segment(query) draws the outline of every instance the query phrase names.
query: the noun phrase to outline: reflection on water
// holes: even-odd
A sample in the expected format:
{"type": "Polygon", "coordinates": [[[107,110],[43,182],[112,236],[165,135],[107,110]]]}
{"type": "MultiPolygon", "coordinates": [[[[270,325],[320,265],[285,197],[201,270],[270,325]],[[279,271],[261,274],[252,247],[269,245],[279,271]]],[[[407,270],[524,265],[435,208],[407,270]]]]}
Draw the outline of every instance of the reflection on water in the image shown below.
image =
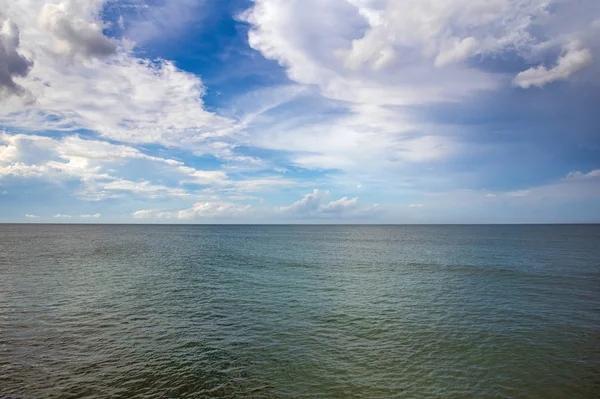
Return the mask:
{"type": "Polygon", "coordinates": [[[600,245],[600,226],[64,226],[0,225],[0,397],[29,398],[212,398],[392,398],[497,398],[590,398],[597,394],[600,371],[600,245]]]}

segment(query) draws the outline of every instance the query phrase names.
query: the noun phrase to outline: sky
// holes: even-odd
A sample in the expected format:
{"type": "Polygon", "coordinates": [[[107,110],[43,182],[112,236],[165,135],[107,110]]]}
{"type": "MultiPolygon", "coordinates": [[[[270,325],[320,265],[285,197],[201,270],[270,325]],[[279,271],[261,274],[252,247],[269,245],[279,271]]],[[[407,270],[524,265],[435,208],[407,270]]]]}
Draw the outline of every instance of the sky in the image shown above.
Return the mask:
{"type": "Polygon", "coordinates": [[[600,1],[593,0],[0,0],[0,222],[69,223],[600,223],[600,1]]]}

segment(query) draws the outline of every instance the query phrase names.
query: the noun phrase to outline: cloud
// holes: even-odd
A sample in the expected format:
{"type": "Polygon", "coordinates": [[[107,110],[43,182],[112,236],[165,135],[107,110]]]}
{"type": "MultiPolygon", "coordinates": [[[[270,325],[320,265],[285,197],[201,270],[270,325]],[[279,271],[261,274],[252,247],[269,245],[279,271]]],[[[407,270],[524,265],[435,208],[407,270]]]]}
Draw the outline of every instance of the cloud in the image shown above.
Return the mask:
{"type": "MultiPolygon", "coordinates": [[[[287,71],[290,78],[298,83],[316,85],[326,97],[356,103],[404,105],[459,97],[477,90],[495,88],[499,83],[494,76],[471,68],[450,66],[440,73],[432,60],[442,51],[458,53],[466,51],[454,43],[466,39],[447,35],[445,25],[454,22],[466,25],[483,23],[479,15],[461,15],[462,10],[475,10],[477,5],[464,1],[432,1],[427,6],[421,1],[398,2],[394,1],[365,2],[340,0],[325,2],[314,0],[291,2],[276,0],[258,0],[241,18],[250,23],[249,44],[268,58],[278,61],[287,71]]],[[[471,40],[466,40],[462,47],[472,48],[471,40]]],[[[495,20],[499,25],[504,15],[495,15],[495,20]]]]}
{"type": "Polygon", "coordinates": [[[99,219],[101,216],[100,212],[95,214],[87,215],[80,215],[80,218],[87,219],[99,219]]]}
{"type": "Polygon", "coordinates": [[[12,21],[8,19],[4,19],[0,12],[0,102],[9,95],[18,95],[23,96],[27,94],[25,89],[14,81],[14,77],[26,77],[31,69],[33,62],[22,55],[18,52],[20,44],[20,34],[18,26],[12,21]]]}
{"type": "Polygon", "coordinates": [[[237,217],[248,213],[251,209],[251,205],[244,205],[228,202],[198,202],[188,209],[182,210],[176,213],[177,219],[186,220],[205,217],[237,217]]]}
{"type": "Polygon", "coordinates": [[[521,197],[526,196],[530,194],[530,190],[518,190],[520,191],[515,191],[506,193],[506,195],[513,197],[521,197]]]}
{"type": "Polygon", "coordinates": [[[337,214],[342,213],[348,210],[355,208],[357,204],[358,198],[352,198],[344,197],[337,200],[332,201],[320,207],[319,211],[323,213],[330,213],[337,214]]]}
{"type": "Polygon", "coordinates": [[[476,38],[470,37],[462,39],[452,38],[451,43],[447,47],[439,52],[436,57],[434,62],[435,66],[439,68],[456,63],[467,60],[470,56],[474,54],[479,44],[476,38]]]}
{"type": "Polygon", "coordinates": [[[142,219],[154,217],[159,211],[157,210],[146,209],[142,209],[134,212],[130,215],[135,219],[142,219]]]}
{"type": "Polygon", "coordinates": [[[238,217],[247,216],[253,211],[251,205],[243,205],[230,202],[217,201],[196,202],[192,207],[176,211],[167,211],[156,209],[146,209],[135,211],[130,215],[135,219],[166,219],[188,221],[198,219],[225,218],[225,219],[238,217]]]}
{"type": "Polygon", "coordinates": [[[59,139],[42,136],[18,134],[13,135],[0,131],[0,179],[11,177],[23,179],[42,179],[59,185],[65,182],[79,182],[78,189],[74,192],[80,199],[94,201],[110,198],[117,198],[129,195],[152,199],[161,198],[189,198],[203,196],[207,193],[198,191],[208,189],[230,195],[269,191],[285,187],[300,186],[312,183],[263,174],[259,177],[240,175],[234,180],[223,170],[202,170],[191,167],[178,160],[149,155],[136,148],[95,140],[84,139],[77,136],[69,136],[59,139]],[[123,177],[133,172],[137,174],[138,180],[123,177]]]}
{"type": "Polygon", "coordinates": [[[568,174],[563,180],[566,181],[579,181],[583,180],[600,178],[600,169],[596,169],[590,171],[586,173],[584,173],[580,171],[573,171],[568,174]]]}
{"type": "Polygon", "coordinates": [[[531,68],[518,74],[515,78],[513,82],[516,86],[523,88],[528,88],[532,86],[542,87],[547,84],[551,83],[558,80],[565,80],[574,73],[584,68],[592,62],[592,54],[590,50],[582,47],[582,44],[578,42],[570,43],[568,47],[564,49],[564,53],[557,61],[556,65],[549,69],[542,65],[531,68]]]}
{"type": "MultiPolygon", "coordinates": [[[[469,148],[469,137],[454,126],[438,124],[410,113],[417,107],[427,107],[442,103],[466,104],[499,91],[514,91],[510,82],[530,67],[539,68],[547,61],[570,65],[578,52],[566,53],[567,61],[556,56],[556,52],[577,42],[591,53],[598,45],[592,22],[597,18],[598,3],[592,0],[584,0],[579,7],[589,12],[578,12],[561,1],[551,6],[544,0],[439,0],[373,1],[357,0],[307,1],[258,0],[238,18],[249,24],[248,43],[265,57],[279,63],[293,82],[310,89],[314,97],[313,106],[294,107],[294,113],[272,108],[250,123],[247,130],[251,133],[246,139],[251,146],[284,152],[293,166],[354,176],[363,180],[397,182],[397,177],[410,174],[421,165],[436,166],[460,159],[469,148]]],[[[576,71],[572,67],[566,69],[571,77],[576,71]]],[[[300,100],[290,100],[297,106],[300,100]]]]}
{"type": "MultiPolygon", "coordinates": [[[[532,64],[550,54],[557,45],[565,45],[576,40],[594,41],[591,34],[598,7],[594,0],[583,0],[578,8],[589,12],[574,15],[568,4],[559,0],[554,8],[544,0],[435,0],[431,1],[411,0],[351,1],[337,0],[325,2],[314,0],[295,2],[279,0],[259,0],[240,18],[250,23],[249,44],[266,57],[278,61],[287,71],[290,78],[299,83],[317,85],[326,97],[353,102],[376,104],[407,104],[438,100],[454,100],[479,90],[495,89],[507,80],[465,62],[475,55],[479,59],[493,59],[511,51],[532,64]],[[576,17],[578,24],[571,23],[576,17]]],[[[577,70],[584,64],[588,54],[574,52],[561,62],[559,70],[552,72],[555,76],[565,76],[577,70]]]]}
{"type": "Polygon", "coordinates": [[[291,214],[311,216],[326,215],[339,215],[352,210],[356,207],[358,199],[345,197],[325,203],[330,194],[328,191],[323,191],[315,188],[311,193],[306,194],[303,198],[288,206],[279,207],[280,212],[291,214]]]}
{"type": "MultiPolygon", "coordinates": [[[[267,110],[248,124],[246,141],[250,146],[280,152],[292,166],[327,174],[328,180],[347,185],[349,181],[369,181],[369,188],[397,193],[426,186],[431,190],[440,187],[473,187],[475,181],[484,179],[485,168],[467,173],[453,173],[457,165],[463,165],[487,151],[480,142],[494,136],[484,125],[486,116],[465,118],[476,123],[440,116],[444,107],[484,108],[479,102],[484,98],[491,109],[506,97],[536,95],[515,89],[513,81],[521,80],[528,70],[558,64],[568,80],[576,75],[584,81],[597,75],[585,74],[576,59],[588,52],[593,57],[600,48],[595,22],[600,14],[600,2],[584,0],[575,8],[565,1],[525,0],[404,0],[357,0],[307,1],[256,0],[239,18],[249,24],[248,41],[250,46],[281,66],[295,85],[307,88],[303,95],[291,99],[288,105],[267,110]],[[472,131],[483,129],[475,138],[472,131]]],[[[531,101],[520,113],[526,114],[538,103],[531,101]]],[[[494,148],[504,148],[504,137],[494,148]]]]}
{"type": "Polygon", "coordinates": [[[518,191],[498,191],[491,193],[486,191],[465,189],[434,193],[428,195],[428,208],[450,210],[458,207],[466,209],[484,204],[491,207],[520,206],[521,211],[535,209],[544,203],[559,204],[575,204],[587,201],[594,201],[600,203],[600,168],[588,172],[572,171],[564,177],[543,185],[535,185],[518,191]]]}
{"type": "Polygon", "coordinates": [[[414,208],[418,208],[423,207],[426,205],[424,204],[409,204],[408,207],[414,208]]]}
{"type": "Polygon", "coordinates": [[[86,57],[105,57],[116,53],[116,45],[102,33],[103,25],[95,20],[93,13],[97,13],[101,2],[97,1],[88,2],[85,7],[78,2],[71,0],[66,0],[57,4],[47,3],[42,6],[38,19],[39,26],[54,37],[55,41],[54,49],[59,54],[72,56],[79,55],[86,57]]]}
{"type": "MultiPolygon", "coordinates": [[[[0,112],[0,124],[22,131],[50,130],[68,132],[85,129],[108,139],[126,143],[154,143],[166,146],[211,152],[210,142],[215,141],[227,141],[226,137],[238,132],[234,121],[206,110],[202,99],[205,90],[201,77],[178,69],[172,61],[157,59],[151,60],[136,56],[133,51],[135,44],[124,38],[107,38],[103,33],[102,11],[105,4],[104,0],[48,2],[41,0],[24,0],[16,1],[0,0],[0,8],[11,20],[10,26],[17,24],[21,29],[20,47],[23,54],[29,54],[34,63],[30,73],[19,80],[19,86],[37,100],[26,107],[14,103],[0,112]]],[[[2,38],[14,48],[17,34],[4,23],[2,38]]],[[[1,68],[3,87],[14,87],[12,78],[16,73],[6,74],[6,68],[1,68]]],[[[31,64],[21,60],[17,71],[20,77],[31,64]]],[[[11,50],[11,65],[17,65],[15,51],[11,50]]],[[[6,64],[4,55],[1,62],[6,64]]]]}
{"type": "Polygon", "coordinates": [[[39,216],[31,214],[25,214],[25,217],[29,219],[32,219],[39,218],[39,216]]]}
{"type": "Polygon", "coordinates": [[[319,208],[323,200],[329,196],[329,192],[325,191],[321,191],[317,189],[314,189],[313,192],[307,194],[300,200],[289,206],[285,206],[280,208],[281,212],[300,213],[307,213],[316,212],[319,208]]]}
{"type": "Polygon", "coordinates": [[[134,1],[121,3],[116,2],[109,5],[122,13],[119,19],[124,36],[138,43],[146,43],[152,41],[172,39],[180,33],[192,22],[201,23],[200,19],[203,19],[207,15],[206,4],[197,0],[188,0],[166,1],[160,3],[152,2],[148,2],[153,5],[150,7],[142,1],[134,1]],[[135,12],[130,12],[132,7],[135,12]]]}
{"type": "Polygon", "coordinates": [[[63,214],[56,214],[52,216],[55,218],[71,219],[72,217],[71,215],[63,214]]]}
{"type": "Polygon", "coordinates": [[[418,131],[402,110],[395,110],[383,107],[367,105],[355,105],[347,112],[338,112],[339,116],[324,119],[319,113],[315,116],[297,115],[283,116],[279,119],[256,127],[248,139],[252,145],[272,150],[284,151],[288,154],[290,163],[296,166],[309,169],[338,170],[358,176],[362,174],[371,181],[387,171],[396,170],[408,164],[442,161],[458,152],[460,144],[452,137],[444,137],[433,131],[418,131]]]}
{"type": "MultiPolygon", "coordinates": [[[[179,68],[190,63],[146,58],[172,41],[193,39],[174,37],[190,19],[196,19],[202,2],[183,0],[179,2],[80,0],[0,0],[2,50],[0,81],[15,85],[36,102],[5,101],[0,108],[0,125],[10,133],[0,134],[0,183],[8,185],[12,196],[19,186],[28,185],[31,193],[52,183],[53,194],[73,200],[116,202],[156,219],[185,220],[237,217],[307,218],[351,218],[395,206],[407,214],[424,214],[410,209],[426,203],[428,212],[435,205],[430,196],[448,194],[455,202],[485,201],[487,207],[505,203],[533,203],[542,197],[555,198],[555,188],[524,185],[537,168],[527,168],[518,185],[497,192],[493,188],[509,181],[486,181],[488,146],[503,149],[515,130],[544,131],[524,124],[540,116],[532,108],[548,109],[540,90],[519,90],[514,87],[540,87],[555,81],[587,82],[597,69],[592,61],[600,49],[597,32],[600,2],[583,0],[574,8],[565,0],[548,1],[536,0],[302,0],[255,0],[239,19],[248,22],[250,46],[279,65],[290,79],[228,99],[230,93],[247,87],[230,84],[229,68],[210,70],[209,91],[202,77],[179,68]],[[331,197],[322,187],[348,194],[362,189],[361,202],[351,196],[331,197]],[[19,73],[8,71],[7,43],[12,47],[19,73]],[[519,108],[520,102],[503,107],[513,98],[529,102],[507,118],[505,108],[519,108]],[[476,103],[482,112],[471,112],[466,122],[458,115],[476,103]],[[379,197],[380,207],[362,205],[366,198],[379,197]],[[487,107],[499,110],[490,126],[487,107]],[[485,160],[486,166],[472,168],[474,161],[485,160]],[[483,187],[487,190],[460,191],[464,188],[483,187]],[[447,110],[459,109],[449,118],[447,110]],[[528,121],[509,119],[515,115],[528,121]],[[289,197],[300,192],[307,196],[289,197]]],[[[575,172],[554,184],[590,196],[597,181],[592,172],[575,172]]],[[[215,62],[247,74],[242,58],[210,58],[215,62]]],[[[597,140],[578,134],[569,143],[591,149],[597,140]]],[[[563,83],[544,90],[557,99],[573,85],[563,83]]],[[[276,64],[260,62],[269,66],[269,84],[280,77],[276,64]]],[[[565,129],[580,130],[569,125],[570,111],[565,108],[565,129]]],[[[518,137],[518,145],[533,141],[525,135],[518,137]]],[[[93,207],[104,214],[100,202],[93,207]]]]}

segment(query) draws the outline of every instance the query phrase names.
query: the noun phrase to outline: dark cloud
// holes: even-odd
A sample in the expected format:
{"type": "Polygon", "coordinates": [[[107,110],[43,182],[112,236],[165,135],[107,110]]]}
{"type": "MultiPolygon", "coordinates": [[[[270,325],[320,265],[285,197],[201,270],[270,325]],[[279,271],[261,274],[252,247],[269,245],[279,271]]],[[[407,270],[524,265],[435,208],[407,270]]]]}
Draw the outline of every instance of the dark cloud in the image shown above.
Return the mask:
{"type": "Polygon", "coordinates": [[[27,91],[14,81],[14,77],[25,77],[29,72],[34,63],[18,53],[20,43],[19,36],[19,30],[16,24],[10,20],[3,20],[0,15],[0,100],[10,95],[23,95],[27,91]]]}

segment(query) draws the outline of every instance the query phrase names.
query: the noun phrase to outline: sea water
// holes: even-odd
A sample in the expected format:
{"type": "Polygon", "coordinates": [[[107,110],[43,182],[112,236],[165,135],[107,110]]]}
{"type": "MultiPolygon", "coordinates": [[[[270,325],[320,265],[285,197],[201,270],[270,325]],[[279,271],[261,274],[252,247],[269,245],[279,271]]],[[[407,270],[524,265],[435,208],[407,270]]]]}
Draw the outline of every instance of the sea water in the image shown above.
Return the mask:
{"type": "Polygon", "coordinates": [[[178,226],[52,225],[0,225],[0,398],[552,398],[600,398],[600,225],[482,226],[178,226]]]}

